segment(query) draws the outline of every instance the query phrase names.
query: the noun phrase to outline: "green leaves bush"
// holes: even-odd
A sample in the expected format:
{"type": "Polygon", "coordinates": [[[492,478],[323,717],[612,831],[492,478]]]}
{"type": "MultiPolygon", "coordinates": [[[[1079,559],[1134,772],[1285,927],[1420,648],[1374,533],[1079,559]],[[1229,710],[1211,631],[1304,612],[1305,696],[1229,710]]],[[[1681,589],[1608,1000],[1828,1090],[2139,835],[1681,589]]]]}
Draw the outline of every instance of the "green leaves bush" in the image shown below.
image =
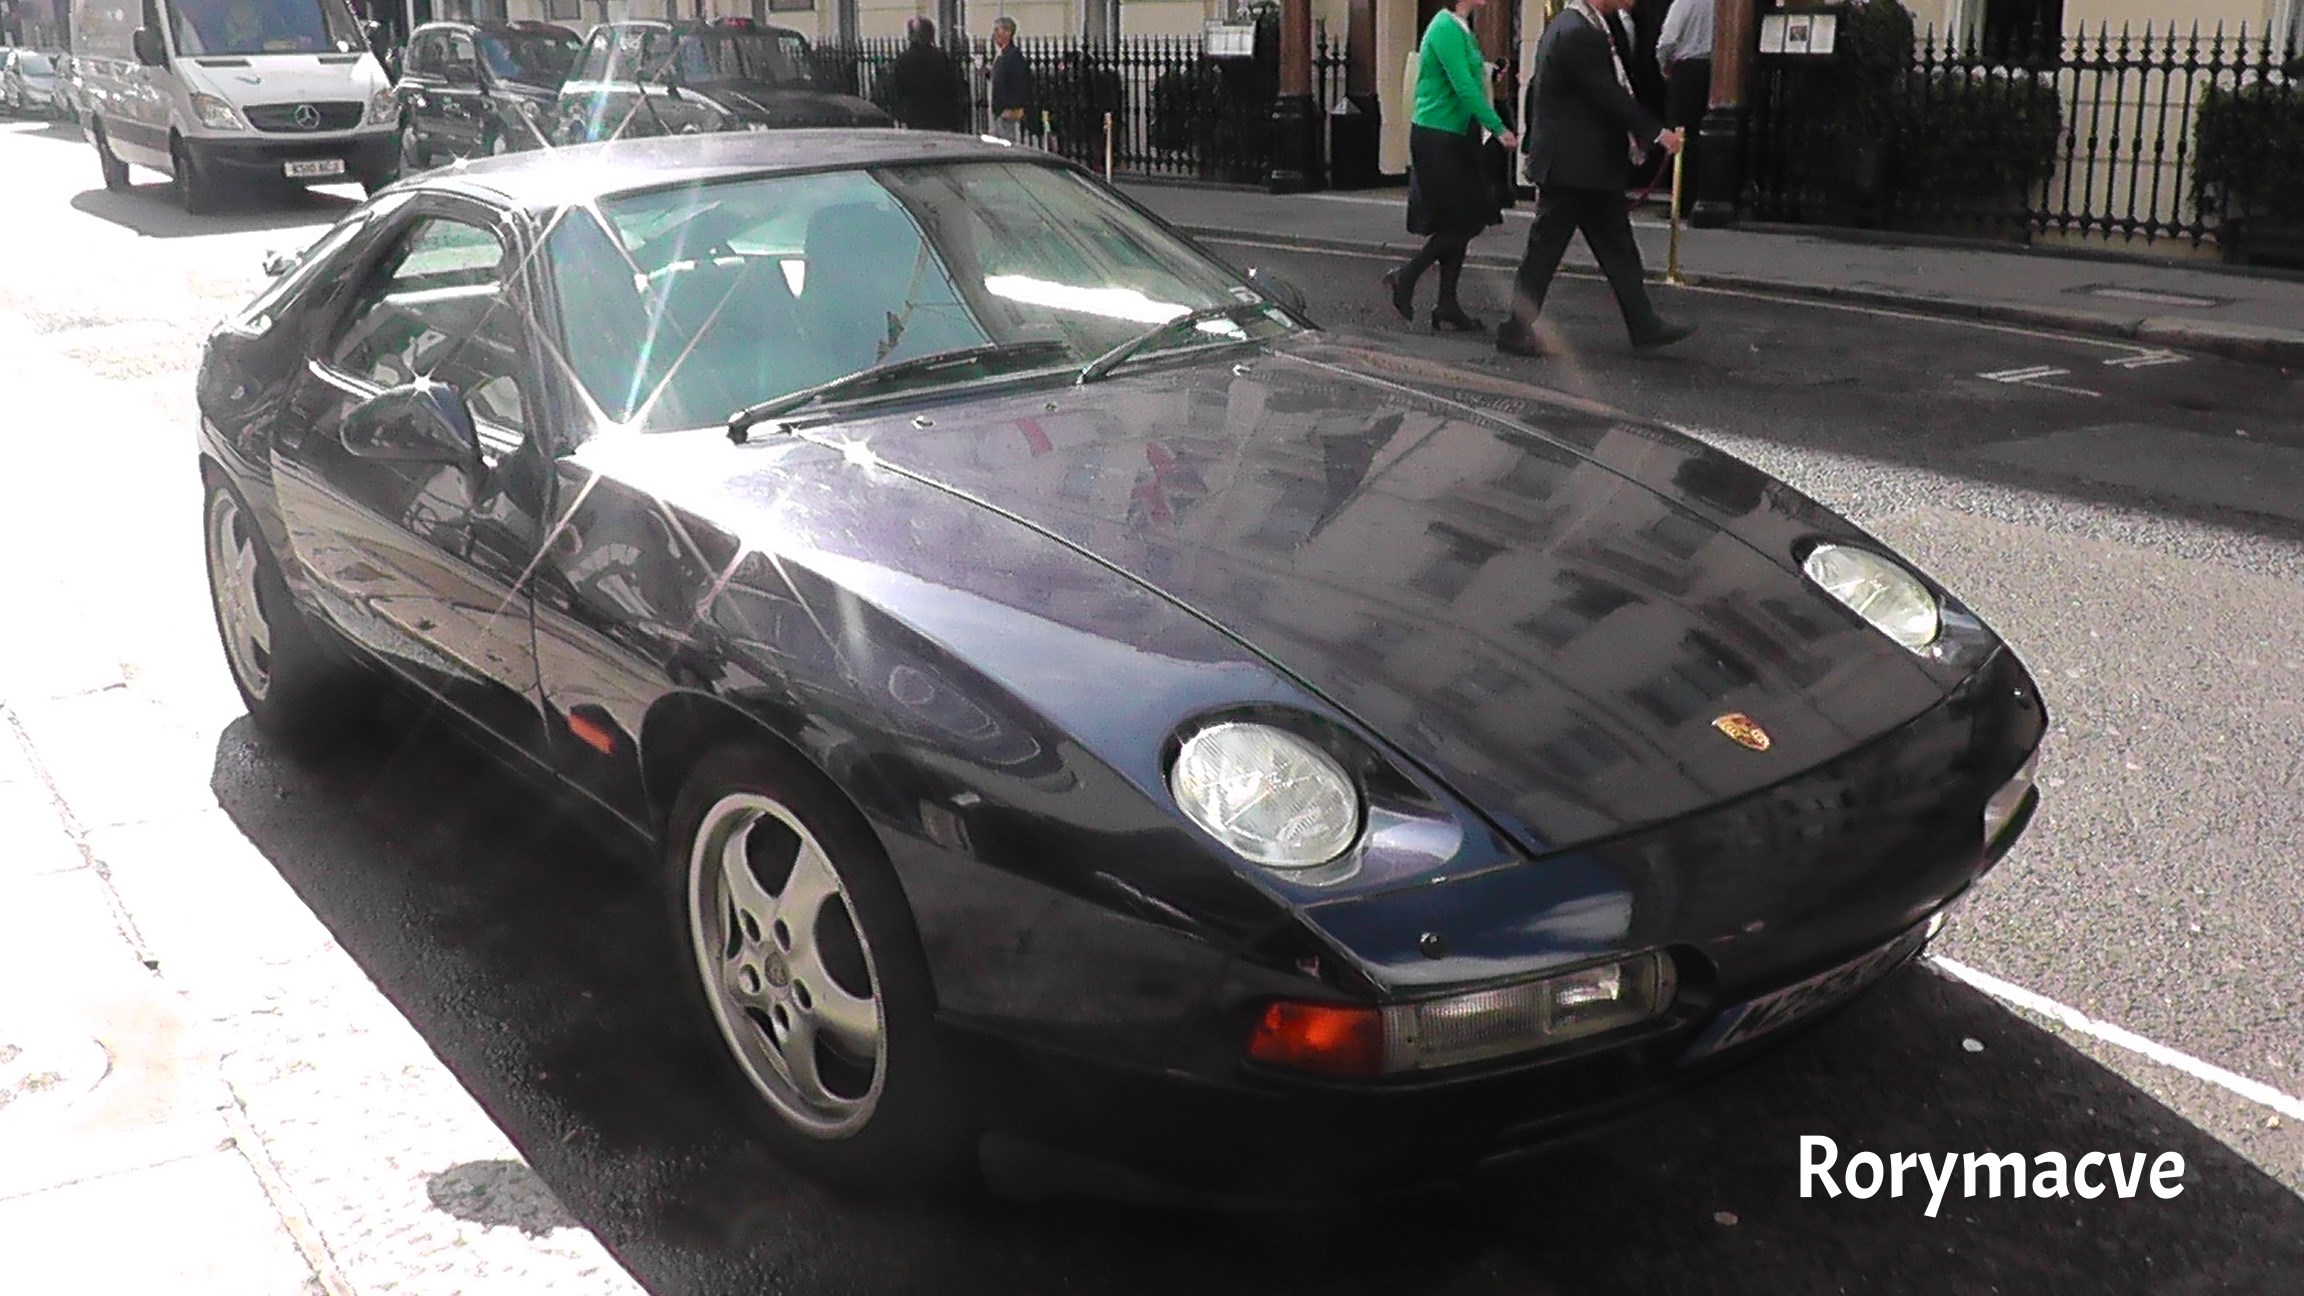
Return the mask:
{"type": "Polygon", "coordinates": [[[2266,218],[2283,222],[2304,221],[2304,87],[2285,78],[2211,90],[2202,97],[2197,116],[2193,182],[2195,200],[2203,214],[2245,218],[2266,218]]]}
{"type": "Polygon", "coordinates": [[[2062,101],[2054,85],[2024,74],[1995,70],[1957,68],[1905,74],[1896,123],[1896,203],[1899,208],[1921,212],[1998,216],[2014,214],[2052,174],[2063,129],[2062,101]]]}

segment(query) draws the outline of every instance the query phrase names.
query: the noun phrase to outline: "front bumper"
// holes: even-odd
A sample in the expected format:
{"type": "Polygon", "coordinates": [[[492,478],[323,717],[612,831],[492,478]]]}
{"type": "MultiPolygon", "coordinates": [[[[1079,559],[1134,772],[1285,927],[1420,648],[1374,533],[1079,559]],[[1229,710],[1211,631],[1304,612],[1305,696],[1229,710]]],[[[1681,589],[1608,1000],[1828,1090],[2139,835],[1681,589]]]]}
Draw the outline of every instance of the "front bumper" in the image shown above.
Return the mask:
{"type": "MultiPolygon", "coordinates": [[[[957,1059],[972,1077],[986,1123],[1033,1148],[1063,1148],[1057,1166],[1104,1168],[1194,1200],[1301,1201],[1379,1193],[1458,1178],[1485,1163],[1584,1137],[1771,1051],[1859,999],[1923,949],[1934,919],[1956,906],[2021,837],[2039,802],[2033,790],[1994,842],[1982,841],[1982,804],[2041,744],[2047,719],[2029,675],[2003,652],[1937,709],[1873,743],[1765,791],[1665,826],[1576,852],[1585,862],[1556,857],[1420,891],[1420,900],[1448,891],[1447,912],[1485,913],[1499,941],[1557,903],[1624,915],[1608,943],[1567,957],[1567,963],[1642,949],[1669,949],[1680,968],[1681,995],[1661,1020],[1551,1052],[1374,1083],[1323,1082],[1227,1064],[1139,1069],[978,1034],[956,1040],[957,1059]],[[1692,1061],[1690,1051],[1734,1007],[1792,988],[1884,950],[1873,975],[1767,1033],[1692,1061]]],[[[1379,969],[1403,968],[1436,910],[1420,907],[1326,926],[1379,969]],[[1409,947],[1390,957],[1378,936],[1405,931],[1409,947]]],[[[1196,1056],[1239,1058],[1244,1033],[1209,1024],[1196,1056]]]]}
{"type": "Polygon", "coordinates": [[[380,179],[391,176],[397,164],[397,137],[391,130],[323,138],[241,137],[185,137],[184,142],[196,168],[218,181],[286,181],[321,184],[380,179]],[[318,161],[331,159],[343,162],[342,174],[310,177],[288,177],[285,164],[294,161],[318,161]]]}

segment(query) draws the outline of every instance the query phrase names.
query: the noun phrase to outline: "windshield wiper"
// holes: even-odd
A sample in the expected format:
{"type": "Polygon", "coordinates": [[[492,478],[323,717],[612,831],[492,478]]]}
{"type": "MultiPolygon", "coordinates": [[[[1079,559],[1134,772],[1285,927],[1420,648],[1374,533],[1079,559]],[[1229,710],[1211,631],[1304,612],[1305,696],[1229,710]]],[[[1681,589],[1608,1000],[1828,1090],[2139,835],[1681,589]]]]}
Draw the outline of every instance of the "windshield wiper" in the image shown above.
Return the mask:
{"type": "Polygon", "coordinates": [[[1270,309],[1268,303],[1235,301],[1207,307],[1173,317],[1116,346],[1092,360],[1080,369],[1076,381],[1083,384],[1099,380],[1146,347],[1180,331],[1210,322],[1233,319],[1245,312],[1261,313],[1270,309]]]}
{"type": "Polygon", "coordinates": [[[1070,354],[1070,344],[1056,338],[979,344],[933,352],[895,362],[877,365],[752,405],[731,415],[727,424],[729,439],[742,445],[751,428],[764,421],[842,393],[869,388],[935,370],[1001,359],[1015,359],[1059,353],[1070,354]]]}

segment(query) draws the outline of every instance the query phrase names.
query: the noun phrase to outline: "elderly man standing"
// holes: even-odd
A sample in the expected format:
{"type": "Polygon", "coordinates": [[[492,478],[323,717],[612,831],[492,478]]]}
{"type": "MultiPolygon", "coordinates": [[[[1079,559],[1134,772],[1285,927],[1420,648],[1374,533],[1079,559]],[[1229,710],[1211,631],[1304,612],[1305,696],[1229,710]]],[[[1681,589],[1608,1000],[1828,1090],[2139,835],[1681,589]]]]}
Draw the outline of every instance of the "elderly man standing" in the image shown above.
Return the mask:
{"type": "Polygon", "coordinates": [[[1654,145],[1676,154],[1682,146],[1682,132],[1664,127],[1633,97],[1622,54],[1615,47],[1605,15],[1628,11],[1634,0],[1572,0],[1543,32],[1531,68],[1523,117],[1529,178],[1540,190],[1537,212],[1515,283],[1512,313],[1495,338],[1499,351],[1528,357],[1545,354],[1533,328],[1571,236],[1580,230],[1613,289],[1635,348],[1646,349],[1678,342],[1694,332],[1693,326],[1669,323],[1658,316],[1649,299],[1624,197],[1627,168],[1654,145]]]}
{"type": "Polygon", "coordinates": [[[1018,145],[1024,142],[1025,120],[1034,96],[1033,73],[1015,42],[1017,29],[1013,18],[1002,16],[995,20],[992,31],[995,53],[991,67],[990,103],[993,133],[999,138],[1018,145]]]}

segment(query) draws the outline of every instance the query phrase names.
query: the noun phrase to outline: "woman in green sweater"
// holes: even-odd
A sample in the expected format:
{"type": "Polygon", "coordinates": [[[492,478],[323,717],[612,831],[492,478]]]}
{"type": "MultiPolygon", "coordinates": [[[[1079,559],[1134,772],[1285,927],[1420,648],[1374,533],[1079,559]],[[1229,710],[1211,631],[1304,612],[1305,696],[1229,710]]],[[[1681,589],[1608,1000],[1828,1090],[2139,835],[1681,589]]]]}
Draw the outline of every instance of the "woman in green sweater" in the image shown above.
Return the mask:
{"type": "Polygon", "coordinates": [[[1488,69],[1469,21],[1489,0],[1457,0],[1453,6],[1436,13],[1425,31],[1418,53],[1415,105],[1411,122],[1408,230],[1427,237],[1424,246],[1404,265],[1383,276],[1396,312],[1413,321],[1415,286],[1426,268],[1440,267],[1439,299],[1431,318],[1434,329],[1477,333],[1484,326],[1462,310],[1456,292],[1470,240],[1490,225],[1499,223],[1502,215],[1482,173],[1481,129],[1496,134],[1507,151],[1517,147],[1518,135],[1507,129],[1490,102],[1488,69]]]}

